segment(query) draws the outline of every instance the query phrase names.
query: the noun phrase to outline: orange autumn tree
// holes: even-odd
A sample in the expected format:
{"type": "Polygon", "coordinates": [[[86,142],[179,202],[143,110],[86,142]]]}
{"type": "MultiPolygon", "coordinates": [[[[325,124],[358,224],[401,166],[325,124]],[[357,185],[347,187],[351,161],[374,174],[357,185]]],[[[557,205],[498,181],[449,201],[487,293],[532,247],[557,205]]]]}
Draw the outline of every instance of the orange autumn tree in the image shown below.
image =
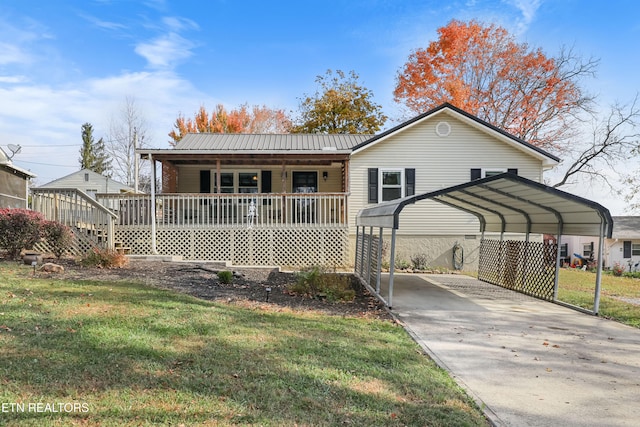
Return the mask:
{"type": "Polygon", "coordinates": [[[210,115],[202,105],[192,120],[181,115],[176,120],[173,130],[168,134],[171,138],[170,144],[174,146],[188,133],[288,133],[291,127],[291,120],[283,110],[269,108],[265,106],[254,106],[250,108],[247,104],[243,104],[239,108],[227,111],[223,105],[218,104],[210,115]]]}
{"type": "Polygon", "coordinates": [[[563,49],[556,58],[547,57],[540,49],[532,49],[525,43],[517,43],[512,35],[503,28],[492,24],[487,26],[474,20],[467,22],[452,20],[449,24],[438,29],[439,40],[430,42],[426,49],[416,49],[398,73],[394,95],[396,102],[403,103],[412,113],[419,114],[446,101],[472,114],[533,144],[545,148],[560,148],[562,143],[575,135],[576,115],[588,110],[593,99],[585,94],[579,84],[580,78],[594,74],[597,61],[591,60],[583,62],[570,51],[563,49]]]}

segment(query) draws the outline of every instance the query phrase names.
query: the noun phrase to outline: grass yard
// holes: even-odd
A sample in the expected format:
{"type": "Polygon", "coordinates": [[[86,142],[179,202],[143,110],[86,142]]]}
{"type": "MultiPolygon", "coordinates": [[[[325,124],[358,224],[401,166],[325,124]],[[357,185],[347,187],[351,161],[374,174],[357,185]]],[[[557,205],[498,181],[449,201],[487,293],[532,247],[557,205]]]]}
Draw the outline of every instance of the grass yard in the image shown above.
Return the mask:
{"type": "Polygon", "coordinates": [[[133,283],[71,282],[31,278],[31,268],[13,263],[0,263],[0,425],[90,425],[113,426],[146,425],[375,426],[484,426],[489,425],[471,399],[422,352],[399,325],[379,320],[324,315],[259,306],[218,304],[133,283]]]}
{"type": "MultiPolygon", "coordinates": [[[[610,274],[603,274],[601,284],[600,315],[636,327],[640,327],[640,279],[625,277],[617,277],[610,274]]],[[[562,268],[560,272],[558,295],[559,300],[588,309],[593,309],[596,276],[595,273],[587,272],[577,269],[570,269],[562,268]]]]}

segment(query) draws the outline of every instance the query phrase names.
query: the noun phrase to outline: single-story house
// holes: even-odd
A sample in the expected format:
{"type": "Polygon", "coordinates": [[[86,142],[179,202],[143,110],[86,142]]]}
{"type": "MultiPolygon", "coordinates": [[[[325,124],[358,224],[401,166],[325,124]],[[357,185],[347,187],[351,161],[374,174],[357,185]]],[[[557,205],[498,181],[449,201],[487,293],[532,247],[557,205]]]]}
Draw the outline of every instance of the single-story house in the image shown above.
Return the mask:
{"type": "Polygon", "coordinates": [[[97,193],[123,193],[134,192],[133,188],[89,169],[82,169],[52,181],[36,188],[40,189],[63,188],[77,189],[82,191],[94,198],[97,193]]]}
{"type": "MultiPolygon", "coordinates": [[[[135,254],[182,255],[185,259],[230,261],[235,264],[295,266],[317,264],[352,265],[357,231],[354,219],[361,209],[389,200],[432,191],[507,172],[541,183],[544,172],[560,163],[557,157],[449,104],[444,104],[377,135],[327,134],[188,134],[172,149],[137,149],[138,153],[153,164],[160,163],[162,187],[160,194],[142,195],[97,194],[97,201],[120,217],[115,226],[115,239],[124,243],[135,254]],[[138,212],[135,218],[126,217],[132,211],[138,212]]],[[[453,246],[463,246],[465,269],[477,266],[479,239],[479,222],[475,216],[439,203],[427,201],[405,209],[398,234],[396,256],[407,262],[417,255],[425,257],[430,265],[452,267],[453,246]]]]}
{"type": "MultiPolygon", "coordinates": [[[[603,249],[605,267],[610,268],[617,263],[623,266],[626,271],[640,271],[640,216],[613,216],[613,230],[611,238],[605,239],[603,249]]],[[[568,265],[584,265],[584,260],[588,260],[592,255],[595,257],[598,251],[598,241],[592,237],[582,236],[562,236],[560,248],[561,256],[566,259],[568,265]]]]}
{"type": "MultiPolygon", "coordinates": [[[[314,135],[188,134],[172,149],[140,149],[141,156],[162,164],[162,193],[174,200],[164,200],[161,224],[172,230],[167,236],[175,236],[175,229],[188,223],[195,227],[194,241],[177,251],[186,256],[187,246],[195,258],[233,259],[237,261],[252,263],[268,260],[272,263],[290,265],[320,262],[340,264],[349,263],[355,242],[355,217],[360,209],[384,201],[430,191],[509,171],[537,182],[542,182],[544,171],[558,164],[558,158],[449,104],[444,104],[378,135],[314,135]],[[231,236],[222,239],[226,244],[199,245],[208,232],[229,224],[240,225],[247,237],[231,236]],[[250,226],[254,236],[260,228],[271,230],[255,241],[245,230],[250,226]],[[255,209],[251,224],[246,224],[252,201],[255,209]],[[183,198],[193,198],[192,204],[178,203],[183,198]]],[[[451,249],[457,243],[467,246],[468,262],[474,264],[477,249],[478,221],[473,216],[434,202],[407,208],[399,238],[398,256],[409,262],[412,256],[422,254],[433,264],[451,266],[451,249]],[[426,224],[418,219],[426,216],[431,220],[426,224]]],[[[164,253],[169,247],[160,233],[158,241],[164,253]]],[[[209,238],[213,242],[220,242],[219,235],[209,238]]]]}
{"type": "Polygon", "coordinates": [[[13,164],[5,152],[0,147],[0,208],[19,208],[26,209],[28,206],[29,182],[31,178],[37,177],[33,173],[18,167],[13,164]]]}

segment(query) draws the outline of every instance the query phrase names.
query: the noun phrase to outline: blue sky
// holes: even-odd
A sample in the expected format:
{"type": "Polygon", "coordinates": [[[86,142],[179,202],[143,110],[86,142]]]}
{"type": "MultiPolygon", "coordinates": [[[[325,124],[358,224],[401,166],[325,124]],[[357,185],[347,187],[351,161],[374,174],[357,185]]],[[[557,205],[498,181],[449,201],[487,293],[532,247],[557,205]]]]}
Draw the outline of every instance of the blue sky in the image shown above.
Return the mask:
{"type": "MultiPolygon", "coordinates": [[[[179,113],[189,117],[203,104],[209,111],[219,102],[232,109],[244,102],[295,111],[300,97],[316,90],[314,79],[329,69],[354,70],[388,116],[398,119],[401,111],[391,97],[396,74],[413,49],[423,47],[436,38],[436,30],[453,19],[466,20],[475,19],[504,26],[519,39],[554,56],[562,45],[572,46],[581,55],[601,59],[597,78],[584,83],[604,107],[615,101],[629,102],[640,89],[640,4],[633,0],[602,2],[571,0],[476,0],[458,1],[346,0],[302,1],[182,0],[63,0],[52,2],[37,0],[7,0],[0,2],[0,147],[18,143],[24,148],[13,163],[38,175],[36,183],[41,185],[78,169],[81,124],[92,122],[96,138],[108,136],[110,122],[116,117],[126,97],[132,97],[145,119],[150,147],[168,148],[168,133],[179,113]]],[[[609,207],[614,214],[623,214],[623,205],[607,193],[577,187],[578,192],[609,207]]]]}

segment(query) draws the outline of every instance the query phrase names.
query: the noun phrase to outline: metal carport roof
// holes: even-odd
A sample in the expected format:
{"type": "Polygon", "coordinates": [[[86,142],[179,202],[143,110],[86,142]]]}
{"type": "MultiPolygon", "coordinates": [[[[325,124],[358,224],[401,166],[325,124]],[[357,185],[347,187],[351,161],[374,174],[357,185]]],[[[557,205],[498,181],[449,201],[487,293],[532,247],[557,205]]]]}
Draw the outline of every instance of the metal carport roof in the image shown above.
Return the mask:
{"type": "Polygon", "coordinates": [[[476,180],[452,187],[382,203],[361,210],[356,217],[356,226],[391,228],[397,229],[399,225],[399,216],[404,207],[422,200],[430,199],[448,205],[475,215],[480,220],[480,232],[506,232],[565,235],[600,236],[602,232],[607,238],[612,236],[613,222],[608,209],[597,203],[580,197],[510,173],[505,173],[492,177],[476,180]]]}
{"type": "MultiPolygon", "coordinates": [[[[474,215],[479,219],[481,232],[501,232],[501,241],[505,232],[526,234],[528,242],[529,233],[558,235],[558,247],[563,235],[599,236],[598,258],[593,313],[598,314],[600,296],[603,248],[603,238],[612,236],[613,221],[608,209],[595,202],[580,197],[510,173],[505,173],[492,177],[476,180],[452,187],[382,203],[361,210],[356,217],[356,228],[380,228],[381,239],[383,228],[392,228],[389,289],[388,302],[379,294],[380,288],[379,284],[380,270],[377,274],[378,282],[374,293],[390,307],[392,304],[396,230],[399,226],[399,217],[404,207],[422,200],[434,200],[474,215]]],[[[560,250],[556,253],[554,294],[553,298],[557,303],[558,282],[560,263],[560,250]]]]}

